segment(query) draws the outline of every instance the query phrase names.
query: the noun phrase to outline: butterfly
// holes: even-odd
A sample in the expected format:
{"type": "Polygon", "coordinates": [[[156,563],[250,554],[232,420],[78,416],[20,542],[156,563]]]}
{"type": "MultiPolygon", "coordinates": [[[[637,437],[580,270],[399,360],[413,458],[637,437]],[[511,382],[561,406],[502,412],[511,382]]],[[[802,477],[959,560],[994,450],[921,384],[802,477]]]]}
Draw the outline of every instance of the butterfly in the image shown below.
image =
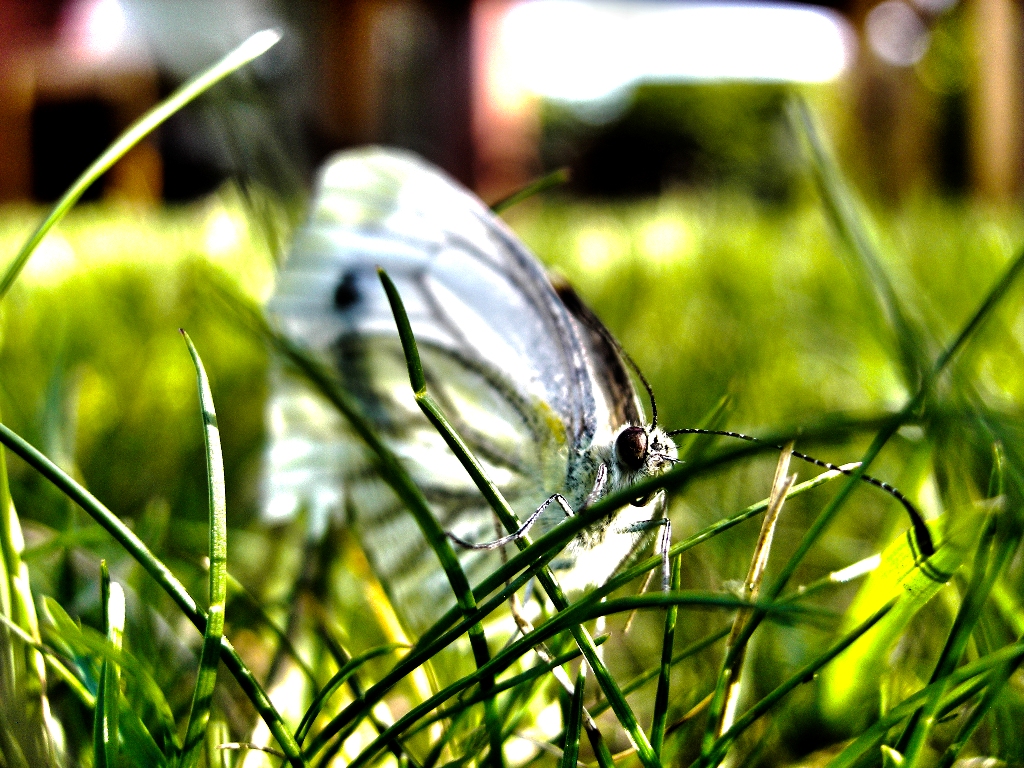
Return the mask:
{"type": "MultiPolygon", "coordinates": [[[[649,423],[618,343],[567,284],[551,281],[537,259],[483,202],[423,159],[397,150],[369,148],[336,154],[320,171],[310,218],[298,233],[267,310],[288,337],[327,362],[425,494],[439,522],[461,546],[458,555],[472,583],[494,570],[502,561],[492,547],[474,548],[469,544],[495,540],[496,519],[459,462],[416,406],[394,318],[376,270],[383,268],[398,287],[416,337],[429,390],[520,518],[534,517],[534,533],[542,533],[611,492],[665,471],[678,459],[672,438],[657,425],[656,409],[649,423]]],[[[266,513],[273,520],[305,510],[316,534],[324,529],[332,515],[340,514],[357,534],[372,566],[408,625],[422,630],[455,601],[432,551],[394,493],[377,474],[363,447],[334,409],[287,372],[279,371],[269,406],[270,447],[266,513]]],[[[550,564],[563,589],[573,592],[605,582],[658,526],[666,542],[664,490],[628,504],[585,528],[550,564]]]]}
{"type": "MultiPolygon", "coordinates": [[[[392,310],[378,276],[378,267],[388,272],[403,299],[420,352],[429,391],[515,511],[541,534],[608,494],[667,471],[678,459],[673,434],[703,433],[760,442],[742,433],[701,429],[662,430],[649,384],[607,329],[566,283],[550,279],[537,259],[481,200],[418,156],[392,149],[368,148],[336,154],[321,171],[310,217],[296,238],[267,310],[288,337],[325,361],[423,491],[440,523],[460,547],[460,560],[473,583],[502,563],[495,545],[509,542],[463,466],[416,406],[392,310]],[[647,421],[630,366],[650,397],[651,419],[647,421]]],[[[271,442],[265,512],[273,520],[305,511],[317,536],[337,513],[355,530],[377,575],[409,626],[420,631],[454,604],[454,596],[427,542],[338,412],[297,378],[278,370],[268,411],[271,442]]],[[[622,506],[583,529],[550,564],[563,589],[573,592],[604,583],[659,529],[658,550],[664,557],[670,538],[664,490],[622,506]]],[[[925,522],[908,498],[887,483],[864,474],[862,479],[897,498],[910,515],[919,552],[927,558],[934,550],[925,522]]],[[[831,471],[851,475],[852,471],[792,450],[792,455],[831,471]]]]}

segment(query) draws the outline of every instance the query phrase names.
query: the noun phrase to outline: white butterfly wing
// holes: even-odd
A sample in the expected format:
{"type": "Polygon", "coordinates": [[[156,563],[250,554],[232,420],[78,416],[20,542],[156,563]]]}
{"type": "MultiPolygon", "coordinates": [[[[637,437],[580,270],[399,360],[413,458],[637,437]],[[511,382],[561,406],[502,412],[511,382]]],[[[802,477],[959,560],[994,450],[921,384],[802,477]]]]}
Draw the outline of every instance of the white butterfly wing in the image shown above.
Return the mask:
{"type": "MultiPolygon", "coordinates": [[[[605,440],[624,422],[639,419],[639,404],[617,352],[573,293],[557,294],[537,261],[500,220],[475,197],[414,156],[389,150],[365,149],[336,155],[322,171],[313,214],[298,236],[268,309],[287,335],[331,363],[350,392],[427,495],[443,527],[468,540],[485,541],[498,535],[493,517],[457,460],[415,405],[392,313],[375,270],[384,268],[398,287],[418,342],[430,390],[522,519],[553,493],[561,492],[576,506],[586,497],[595,469],[582,459],[596,438],[605,440]]],[[[271,447],[267,514],[276,518],[304,509],[319,528],[333,512],[345,511],[380,577],[409,622],[420,628],[455,602],[431,551],[396,497],[376,474],[363,449],[331,406],[282,371],[270,405],[271,447]]],[[[495,553],[465,552],[459,555],[474,582],[501,562],[495,553]]],[[[556,506],[541,522],[542,530],[563,519],[556,506]]]]}

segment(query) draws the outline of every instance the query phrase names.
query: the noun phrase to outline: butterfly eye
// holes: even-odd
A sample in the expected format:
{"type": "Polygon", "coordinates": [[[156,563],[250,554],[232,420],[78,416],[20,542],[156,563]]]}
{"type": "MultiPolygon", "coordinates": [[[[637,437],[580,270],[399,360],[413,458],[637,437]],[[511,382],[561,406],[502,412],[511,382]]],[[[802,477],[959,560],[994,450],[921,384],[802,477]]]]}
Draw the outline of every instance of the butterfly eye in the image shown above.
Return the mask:
{"type": "Polygon", "coordinates": [[[632,426],[623,430],[616,439],[616,453],[619,460],[628,468],[634,471],[639,470],[645,466],[648,447],[648,438],[645,428],[632,426]]]}

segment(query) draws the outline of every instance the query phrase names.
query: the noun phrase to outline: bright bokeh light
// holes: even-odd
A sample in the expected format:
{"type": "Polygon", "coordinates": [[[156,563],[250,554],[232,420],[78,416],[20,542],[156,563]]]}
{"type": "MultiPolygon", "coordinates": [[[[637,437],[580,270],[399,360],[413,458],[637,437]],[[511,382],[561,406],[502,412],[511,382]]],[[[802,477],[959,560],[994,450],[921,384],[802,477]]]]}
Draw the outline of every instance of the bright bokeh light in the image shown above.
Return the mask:
{"type": "Polygon", "coordinates": [[[638,233],[638,250],[649,261],[670,261],[690,255],[693,249],[693,235],[678,216],[655,216],[643,224],[638,233]]]}
{"type": "Polygon", "coordinates": [[[844,583],[869,573],[878,568],[881,563],[881,554],[875,554],[841,570],[835,571],[830,574],[829,579],[834,583],[844,583]]]}
{"type": "Polygon", "coordinates": [[[37,247],[23,269],[22,279],[29,283],[37,285],[55,285],[59,284],[80,265],[74,249],[70,242],[58,232],[51,232],[37,247]]]}
{"type": "Polygon", "coordinates": [[[921,11],[931,15],[936,16],[950,10],[953,6],[957,4],[958,0],[913,0],[913,4],[921,11]]]}
{"type": "Polygon", "coordinates": [[[103,59],[115,53],[124,43],[128,26],[124,8],[118,0],[80,0],[68,6],[65,12],[64,37],[69,40],[75,53],[87,59],[103,59]]]}
{"type": "Polygon", "coordinates": [[[604,224],[600,224],[593,226],[586,226],[581,228],[576,238],[576,256],[579,264],[584,270],[600,273],[611,263],[624,258],[628,255],[630,248],[630,241],[628,233],[619,228],[604,224]]]}
{"type": "Polygon", "coordinates": [[[210,216],[206,222],[204,234],[204,244],[207,253],[212,256],[221,256],[233,252],[242,245],[242,232],[239,224],[228,211],[222,208],[217,208],[210,216]]]}
{"type": "Polygon", "coordinates": [[[865,27],[868,43],[873,52],[885,62],[894,66],[905,67],[915,64],[923,57],[929,46],[929,32],[923,21],[911,6],[901,0],[885,0],[872,9],[868,14],[865,21],[865,27]]]}
{"type": "Polygon", "coordinates": [[[513,6],[504,18],[500,35],[503,54],[503,81],[514,81],[526,92],[553,99],[578,102],[605,98],[641,82],[666,82],[692,80],[727,80],[825,82],[836,79],[851,63],[856,39],[847,22],[837,13],[825,9],[792,4],[758,3],[639,2],[586,2],[582,0],[528,0],[513,6]]]}

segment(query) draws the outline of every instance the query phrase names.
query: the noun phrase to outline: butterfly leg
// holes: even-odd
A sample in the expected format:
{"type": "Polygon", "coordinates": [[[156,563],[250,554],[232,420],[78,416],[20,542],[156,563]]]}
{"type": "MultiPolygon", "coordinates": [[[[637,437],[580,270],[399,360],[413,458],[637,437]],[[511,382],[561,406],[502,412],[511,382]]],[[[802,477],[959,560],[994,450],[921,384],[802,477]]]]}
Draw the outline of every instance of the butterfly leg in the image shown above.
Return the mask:
{"type": "MultiPolygon", "coordinates": [[[[452,541],[466,548],[481,549],[492,549],[524,536],[539,516],[552,502],[556,502],[561,506],[567,517],[575,516],[572,508],[560,494],[554,494],[546,500],[516,532],[489,543],[480,545],[472,545],[451,534],[447,534],[452,541]]],[[[534,579],[526,583],[524,601],[515,592],[509,598],[509,608],[514,621],[520,633],[525,636],[534,630],[534,626],[524,610],[524,602],[528,602],[533,595],[534,579]]],[[[584,707],[582,715],[584,727],[593,743],[600,742],[603,738],[591,714],[584,707]]],[[[551,671],[556,680],[569,695],[573,696],[574,684],[562,666],[553,666],[551,671]]],[[[543,663],[551,664],[555,657],[543,642],[534,646],[534,650],[543,663]]],[[[603,487],[604,473],[599,477],[603,487]]],[[[597,652],[602,653],[603,648],[599,648],[597,652]]]]}
{"type": "MultiPolygon", "coordinates": [[[[521,539],[525,537],[536,521],[552,502],[557,502],[561,507],[566,517],[572,517],[576,514],[562,494],[556,493],[547,498],[516,531],[489,542],[477,544],[465,541],[451,532],[446,533],[447,537],[456,544],[466,549],[483,550],[492,550],[521,539]]],[[[593,486],[583,504],[584,509],[601,498],[604,494],[607,478],[607,467],[602,463],[598,468],[597,475],[593,486]]]]}
{"type": "MultiPolygon", "coordinates": [[[[533,631],[535,627],[530,620],[523,612],[523,605],[515,593],[510,598],[509,603],[513,617],[521,633],[525,635],[533,631]]],[[[583,726],[587,732],[592,744],[600,743],[604,739],[590,712],[584,707],[582,712],[583,726]]],[[[574,692],[574,684],[565,669],[561,666],[552,666],[551,672],[558,683],[571,698],[574,692]]],[[[540,643],[534,646],[534,650],[543,663],[551,665],[554,660],[554,656],[544,643],[540,643]]],[[[599,654],[603,651],[603,645],[597,649],[599,654]]],[[[588,663],[583,661],[584,666],[588,663]]]]}
{"type": "Polygon", "coordinates": [[[524,538],[540,516],[552,502],[556,502],[561,506],[567,517],[571,517],[576,514],[561,494],[553,494],[531,514],[518,530],[492,541],[478,544],[466,541],[448,531],[445,535],[453,542],[463,548],[477,550],[492,550],[503,546],[511,542],[524,538]]]}
{"type": "Polygon", "coordinates": [[[593,487],[584,501],[583,508],[586,509],[601,498],[604,494],[608,475],[607,465],[602,463],[598,467],[597,473],[593,487]]]}
{"type": "MultiPolygon", "coordinates": [[[[656,528],[660,528],[656,545],[656,553],[661,557],[662,565],[662,591],[666,592],[670,591],[670,569],[669,552],[671,541],[671,522],[666,517],[648,520],[640,521],[618,530],[621,533],[641,533],[656,528]]],[[[644,585],[645,590],[649,580],[644,585]]]]}

